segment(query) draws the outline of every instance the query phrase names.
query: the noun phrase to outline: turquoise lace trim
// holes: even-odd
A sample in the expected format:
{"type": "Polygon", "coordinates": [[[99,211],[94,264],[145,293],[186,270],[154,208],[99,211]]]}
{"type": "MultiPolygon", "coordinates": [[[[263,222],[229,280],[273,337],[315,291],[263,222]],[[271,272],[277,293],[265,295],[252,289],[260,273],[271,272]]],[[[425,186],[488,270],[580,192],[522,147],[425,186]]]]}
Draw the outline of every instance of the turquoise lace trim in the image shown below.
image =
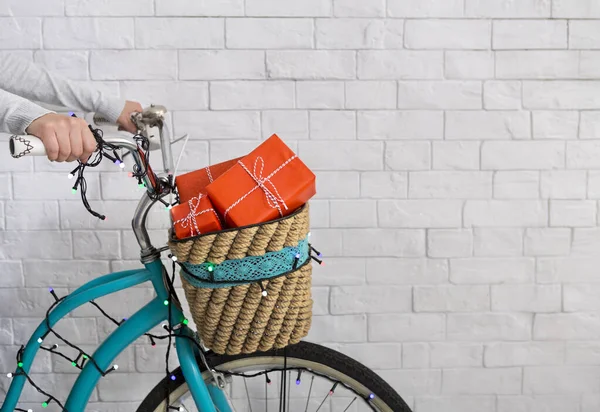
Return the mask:
{"type": "Polygon", "coordinates": [[[220,264],[215,264],[208,262],[196,265],[182,262],[182,276],[191,284],[196,287],[209,288],[222,288],[229,287],[266,280],[289,273],[302,266],[310,259],[310,249],[307,237],[293,247],[287,247],[275,252],[268,252],[260,256],[248,256],[241,259],[227,260],[220,264]]]}

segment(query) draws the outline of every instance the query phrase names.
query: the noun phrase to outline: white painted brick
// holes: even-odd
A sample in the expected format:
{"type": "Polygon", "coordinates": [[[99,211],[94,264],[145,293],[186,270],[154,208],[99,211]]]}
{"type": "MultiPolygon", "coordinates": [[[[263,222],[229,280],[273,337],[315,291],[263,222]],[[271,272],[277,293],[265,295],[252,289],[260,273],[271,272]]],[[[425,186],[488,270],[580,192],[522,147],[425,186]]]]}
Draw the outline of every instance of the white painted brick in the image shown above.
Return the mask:
{"type": "Polygon", "coordinates": [[[499,171],[494,174],[494,198],[511,199],[537,199],[540,195],[540,177],[539,172],[531,171],[499,171]]]}
{"type": "MultiPolygon", "coordinates": [[[[0,368],[5,376],[8,371],[14,372],[16,365],[16,355],[20,348],[19,346],[2,346],[2,350],[0,353],[0,368]]],[[[52,366],[49,352],[45,352],[40,351],[41,353],[37,353],[35,359],[31,366],[31,373],[42,373],[47,374],[52,372],[52,366]]],[[[27,391],[22,394],[23,400],[28,396],[27,391]]],[[[26,342],[14,342],[19,344],[26,342]]],[[[21,402],[19,406],[24,406],[21,402]]],[[[72,369],[73,367],[69,364],[72,369]]]]}
{"type": "MultiPolygon", "coordinates": [[[[314,271],[312,280],[314,285],[324,285],[331,286],[335,285],[344,286],[361,285],[365,283],[365,271],[366,263],[365,259],[359,258],[343,258],[327,257],[325,266],[319,266],[318,271],[314,271]]],[[[329,253],[328,249],[330,245],[322,245],[326,247],[319,250],[326,255],[329,253]]]]}
{"type": "Polygon", "coordinates": [[[348,229],[343,231],[343,242],[345,255],[353,256],[378,257],[415,257],[424,256],[425,252],[425,234],[423,230],[403,229],[348,229]]]}
{"type": "Polygon", "coordinates": [[[5,49],[40,49],[42,46],[42,21],[40,18],[18,17],[7,17],[5,18],[0,18],[0,39],[2,39],[2,47],[5,49]]]}
{"type": "Polygon", "coordinates": [[[410,259],[404,258],[400,259],[384,258],[370,259],[366,269],[367,279],[368,283],[375,284],[401,284],[405,285],[422,284],[435,284],[446,283],[448,279],[448,264],[446,260],[438,259],[410,259]]]}
{"type": "Polygon", "coordinates": [[[538,259],[537,280],[541,283],[556,283],[563,282],[567,283],[586,282],[597,282],[598,278],[595,269],[599,261],[595,258],[577,256],[575,257],[547,258],[538,259]]]}
{"type": "Polygon", "coordinates": [[[430,355],[431,367],[451,368],[456,367],[476,367],[482,365],[483,353],[483,348],[482,344],[472,343],[438,342],[440,343],[430,343],[430,355]]]}
{"type": "MultiPolygon", "coordinates": [[[[25,260],[24,265],[25,280],[27,287],[47,287],[51,285],[54,287],[77,287],[100,276],[109,272],[109,265],[107,261],[71,261],[49,260],[25,260]]],[[[137,262],[138,267],[141,265],[137,262]]]]}
{"type": "Polygon", "coordinates": [[[154,6],[152,0],[135,0],[126,2],[122,2],[118,0],[65,0],[65,12],[67,16],[132,16],[153,15],[154,11],[154,6]]]}
{"type": "Polygon", "coordinates": [[[484,172],[454,171],[441,172],[435,171],[429,172],[410,172],[409,198],[440,198],[455,199],[488,198],[492,196],[492,173],[484,172]]]}
{"type": "Polygon", "coordinates": [[[589,20],[573,20],[569,22],[569,48],[574,49],[596,49],[600,48],[600,28],[597,21],[589,20]]]}
{"type": "Polygon", "coordinates": [[[596,256],[598,248],[600,245],[600,228],[573,228],[572,245],[572,256],[596,256]]]}
{"type": "Polygon", "coordinates": [[[472,314],[462,313],[449,313],[447,325],[447,339],[459,341],[514,341],[531,340],[533,315],[521,313],[476,313],[472,314]]]}
{"type": "Polygon", "coordinates": [[[579,65],[579,56],[578,52],[557,50],[547,51],[534,50],[530,51],[500,51],[496,52],[496,75],[498,78],[513,79],[548,79],[577,78],[580,70],[579,65]]]}
{"type": "Polygon", "coordinates": [[[462,202],[458,200],[380,200],[378,203],[378,215],[380,227],[393,228],[448,228],[460,226],[462,218],[461,214],[462,210],[462,202]]]}
{"type": "Polygon", "coordinates": [[[380,342],[400,341],[401,342],[417,342],[425,340],[439,340],[444,338],[445,334],[445,316],[441,314],[384,314],[380,315],[369,315],[368,332],[369,341],[380,342]]]}
{"type": "Polygon", "coordinates": [[[532,112],[533,136],[534,139],[576,139],[577,137],[579,125],[579,112],[559,111],[550,111],[536,112],[532,112]]]}
{"type": "Polygon", "coordinates": [[[415,82],[417,81],[405,82],[399,82],[398,97],[398,108],[403,109],[481,109],[482,105],[482,87],[480,82],[471,82],[449,81],[439,82],[431,81],[415,82]]]}
{"type": "Polygon", "coordinates": [[[402,365],[404,369],[421,369],[429,367],[429,349],[427,343],[403,343],[402,360],[402,365]]]}
{"type": "Polygon", "coordinates": [[[392,109],[397,107],[397,86],[395,82],[391,81],[352,81],[345,83],[345,104],[347,109],[392,109]]]}
{"type": "Polygon", "coordinates": [[[600,311],[600,304],[596,298],[597,294],[600,290],[600,285],[580,283],[578,284],[572,284],[564,285],[564,289],[563,294],[564,298],[564,312],[570,312],[595,311],[600,311]]]}
{"type": "Polygon", "coordinates": [[[532,285],[492,285],[492,310],[506,312],[557,312],[561,310],[561,289],[560,285],[546,285],[542,286],[532,285]]]}
{"type": "MultiPolygon", "coordinates": [[[[20,288],[16,289],[8,288],[0,288],[0,297],[5,306],[3,309],[3,317],[20,317],[24,316],[35,317],[41,317],[45,316],[49,306],[54,300],[48,292],[48,288],[20,288]]],[[[15,342],[20,344],[25,343],[25,339],[29,338],[30,333],[25,336],[21,336],[22,330],[13,318],[13,327],[15,335],[15,342]]],[[[54,288],[58,296],[63,296],[67,293],[67,289],[62,289],[54,288]]],[[[41,319],[34,319],[35,326],[39,325],[41,319]]]]}
{"type": "Polygon", "coordinates": [[[544,81],[529,81],[524,83],[523,88],[523,99],[524,107],[530,109],[597,109],[597,97],[600,90],[600,82],[592,81],[556,81],[552,82],[544,81]]]}
{"type": "Polygon", "coordinates": [[[264,109],[285,109],[294,107],[294,84],[291,82],[279,81],[227,81],[223,82],[212,82],[210,85],[210,105],[212,110],[241,110],[264,109]]]}
{"type": "Polygon", "coordinates": [[[483,396],[471,395],[469,396],[451,396],[421,397],[417,398],[416,403],[417,410],[420,412],[435,412],[441,410],[448,412],[477,411],[482,412],[496,412],[495,408],[496,402],[494,396],[483,396]]]}
{"type": "Polygon", "coordinates": [[[489,344],[485,346],[484,362],[486,367],[502,367],[519,366],[542,365],[563,364],[565,349],[563,342],[502,342],[489,344]]]}
{"type": "Polygon", "coordinates": [[[538,17],[550,17],[551,9],[551,1],[549,0],[483,0],[465,0],[465,7],[466,15],[470,17],[508,18],[538,17]]]}
{"type": "Polygon", "coordinates": [[[494,49],[556,49],[567,48],[567,22],[564,20],[495,20],[493,30],[493,45],[494,49]]]}
{"type": "Polygon", "coordinates": [[[524,226],[535,227],[546,226],[548,219],[548,206],[546,202],[538,201],[517,200],[513,201],[497,200],[486,201],[482,200],[467,200],[464,211],[464,223],[466,227],[501,227],[505,226],[514,227],[522,227],[524,226]]]}
{"type": "Polygon", "coordinates": [[[58,208],[57,202],[53,201],[40,202],[30,201],[11,201],[6,204],[4,212],[4,216],[6,220],[6,230],[44,230],[59,229],[58,208]]]}
{"type": "Polygon", "coordinates": [[[592,139],[596,138],[600,136],[600,112],[596,111],[585,111],[580,113],[580,118],[579,139],[592,139]]]}
{"type": "MultiPolygon", "coordinates": [[[[49,173],[42,174],[13,174],[14,194],[15,199],[24,200],[65,199],[73,199],[74,197],[71,192],[72,182],[67,179],[65,174],[49,173]]],[[[99,189],[98,174],[88,173],[86,179],[88,185],[87,198],[91,200],[99,199],[99,189]]]]}
{"type": "Polygon", "coordinates": [[[494,53],[490,51],[447,51],[445,54],[445,77],[451,79],[488,79],[494,77],[494,53]]]}
{"type": "Polygon", "coordinates": [[[298,154],[308,166],[316,170],[381,170],[383,167],[382,162],[383,144],[379,142],[331,141],[333,142],[317,141],[311,141],[309,142],[300,142],[298,154]]]}
{"type": "Polygon", "coordinates": [[[405,44],[407,48],[412,49],[489,49],[491,42],[491,22],[484,20],[420,20],[407,20],[405,30],[405,44]]]}
{"type": "MultiPolygon", "coordinates": [[[[581,412],[592,412],[597,410],[600,406],[600,395],[592,394],[584,394],[582,397],[582,406],[581,404],[582,409],[581,412]]],[[[578,411],[573,411],[576,412],[578,411]]]]}
{"type": "Polygon", "coordinates": [[[565,142],[515,141],[485,142],[482,145],[482,169],[503,170],[552,169],[563,168],[565,165],[565,142]]]}
{"type": "Polygon", "coordinates": [[[464,0],[388,0],[388,12],[389,16],[394,17],[461,17],[463,14],[463,8],[464,0]]]}
{"type": "Polygon", "coordinates": [[[340,229],[322,229],[320,230],[316,229],[311,231],[311,243],[318,245],[326,245],[327,249],[323,249],[323,253],[327,256],[343,256],[343,231],[340,229]]]}
{"type": "Polygon", "coordinates": [[[496,256],[518,256],[523,254],[523,230],[510,228],[474,228],[474,252],[475,256],[493,257],[496,256]]]}
{"type": "Polygon", "coordinates": [[[447,394],[473,395],[492,394],[499,394],[503,395],[518,394],[521,392],[522,379],[522,372],[520,368],[487,368],[485,369],[452,369],[443,371],[443,382],[442,393],[447,394]]]}
{"type": "Polygon", "coordinates": [[[600,199],[600,171],[594,171],[590,170],[588,173],[588,181],[587,186],[588,184],[587,194],[588,198],[595,199],[600,199]]]}
{"type": "Polygon", "coordinates": [[[350,51],[305,51],[267,51],[266,61],[268,77],[275,79],[279,78],[288,79],[351,79],[355,78],[356,74],[355,53],[350,51]]]}
{"type": "Polygon", "coordinates": [[[145,81],[132,81],[121,83],[121,93],[129,98],[145,102],[150,102],[163,104],[171,110],[204,110],[208,109],[208,83],[191,81],[181,82],[145,81]]]}
{"type": "Polygon", "coordinates": [[[34,61],[44,67],[56,73],[59,73],[71,79],[82,80],[87,80],[89,76],[89,72],[88,51],[36,51],[34,55],[34,61]]]}
{"type": "Polygon", "coordinates": [[[372,227],[377,227],[377,205],[375,201],[369,200],[330,200],[330,215],[331,227],[353,228],[372,227]]]}
{"type": "Polygon", "coordinates": [[[335,344],[332,348],[345,354],[350,357],[359,361],[369,368],[378,369],[400,369],[402,361],[402,345],[393,343],[383,343],[379,344],[373,343],[360,343],[358,344],[335,344]]]}
{"type": "MultiPolygon", "coordinates": [[[[90,214],[81,203],[80,198],[76,201],[62,201],[60,204],[60,224],[62,229],[96,229],[100,230],[113,229],[122,229],[129,230],[131,227],[131,221],[135,211],[138,202],[134,201],[113,201],[95,202],[94,207],[98,213],[107,213],[107,218],[103,221],[90,214]]],[[[149,221],[159,220],[154,215],[163,215],[168,221],[168,212],[163,208],[156,208],[149,213],[149,221]]]]}
{"type": "Polygon", "coordinates": [[[336,17],[383,17],[386,13],[386,4],[385,0],[375,0],[367,2],[360,0],[333,0],[333,12],[336,17]]]}
{"type": "Polygon", "coordinates": [[[560,395],[556,396],[552,395],[538,395],[536,396],[506,396],[498,397],[498,412],[579,412],[579,399],[574,396],[570,396],[560,395]]]}
{"type": "Polygon", "coordinates": [[[264,16],[268,17],[275,16],[295,16],[318,17],[331,15],[332,9],[331,1],[319,0],[307,0],[302,2],[298,2],[290,0],[246,0],[246,15],[251,16],[264,16]]]}
{"type": "Polygon", "coordinates": [[[64,14],[64,0],[52,0],[41,2],[34,0],[27,0],[23,1],[15,0],[4,0],[0,6],[0,15],[5,16],[55,16],[64,14]]]}
{"type": "MultiPolygon", "coordinates": [[[[6,261],[0,261],[0,273],[2,273],[2,287],[23,287],[24,283],[23,271],[22,266],[20,262],[6,261]]],[[[0,343],[12,343],[10,342],[2,342],[3,334],[4,333],[0,332],[0,343]]],[[[0,319],[0,325],[5,325],[4,319],[0,319]]],[[[0,326],[0,331],[7,328],[6,326],[0,326]]]]}
{"type": "Polygon", "coordinates": [[[234,49],[301,49],[313,47],[313,22],[309,19],[275,19],[271,18],[265,19],[244,19],[237,18],[233,19],[228,19],[226,23],[226,40],[227,48],[234,49]]]}
{"type": "Polygon", "coordinates": [[[361,342],[366,341],[367,333],[367,315],[345,315],[343,316],[314,316],[312,319],[311,330],[307,339],[313,342],[361,342]]]}
{"type": "Polygon", "coordinates": [[[525,231],[525,255],[534,256],[568,255],[571,247],[571,230],[564,228],[532,228],[525,231]]]}
{"type": "Polygon", "coordinates": [[[400,387],[404,388],[404,393],[409,396],[417,396],[439,394],[441,385],[442,374],[440,370],[383,370],[377,372],[384,380],[394,387],[400,387]]]}
{"type": "Polygon", "coordinates": [[[600,52],[596,51],[581,51],[579,61],[579,78],[586,79],[597,79],[600,74],[600,70],[598,67],[600,60],[600,52]]]}
{"type": "Polygon", "coordinates": [[[244,0],[225,0],[217,2],[192,0],[155,0],[156,6],[156,15],[169,16],[242,16],[244,13],[244,0]]]}
{"type": "Polygon", "coordinates": [[[144,193],[146,189],[139,187],[136,180],[129,177],[123,173],[101,173],[102,193],[103,199],[114,200],[133,200],[140,199],[144,193]]]}
{"type": "Polygon", "coordinates": [[[120,258],[120,240],[119,233],[114,231],[80,232],[78,231],[73,233],[74,255],[75,258],[88,259],[120,258]]]}
{"type": "Polygon", "coordinates": [[[320,171],[316,172],[317,198],[358,198],[360,189],[359,174],[356,172],[333,172],[320,171]]]}
{"type": "Polygon", "coordinates": [[[393,51],[358,51],[358,79],[441,79],[443,74],[443,55],[438,51],[393,51]]]}
{"type": "Polygon", "coordinates": [[[566,354],[565,363],[573,365],[597,365],[600,361],[599,354],[600,356],[600,349],[597,342],[569,342],[566,346],[566,354]]]}
{"type": "Polygon", "coordinates": [[[554,0],[552,6],[552,16],[555,17],[582,18],[587,19],[600,17],[600,4],[599,4],[593,0],[554,0]]]}
{"type": "Polygon", "coordinates": [[[34,259],[67,259],[72,257],[72,247],[71,234],[67,232],[35,231],[22,232],[8,231],[0,231],[0,259],[19,259],[23,258],[34,259]]]}
{"type": "Polygon", "coordinates": [[[412,288],[399,286],[364,286],[349,286],[333,287],[331,291],[331,313],[334,315],[368,313],[389,313],[412,312],[412,288]]]}
{"type": "Polygon", "coordinates": [[[523,387],[523,393],[528,394],[553,394],[557,393],[566,394],[577,394],[594,391],[600,384],[600,371],[595,367],[550,367],[540,366],[538,367],[528,367],[524,368],[523,387]]]}
{"type": "Polygon", "coordinates": [[[363,172],[360,176],[360,185],[361,197],[370,198],[406,198],[408,189],[408,177],[406,173],[398,172],[363,172]]]}
{"type": "Polygon", "coordinates": [[[316,200],[312,199],[310,203],[310,211],[309,209],[311,227],[318,228],[323,228],[330,227],[330,205],[328,200],[316,200]]]}
{"type": "Polygon", "coordinates": [[[328,315],[330,306],[329,299],[330,291],[329,287],[312,287],[313,310],[313,315],[328,315]]]}
{"type": "Polygon", "coordinates": [[[585,171],[549,171],[541,173],[541,195],[543,198],[558,199],[584,199],[586,196],[586,181],[587,179],[585,171]]]}
{"type": "Polygon", "coordinates": [[[11,191],[12,193],[12,180],[9,174],[0,174],[0,199],[10,199],[12,196],[11,191]]]}
{"type": "Polygon", "coordinates": [[[387,142],[385,146],[385,167],[394,170],[427,170],[431,168],[431,151],[429,142],[415,141],[417,142],[387,142]]]}
{"type": "Polygon", "coordinates": [[[254,139],[258,139],[260,135],[260,116],[258,112],[249,111],[231,112],[190,112],[178,112],[174,114],[175,128],[175,134],[180,135],[186,133],[190,133],[192,139],[242,139],[247,138],[254,139]]]}
{"type": "Polygon", "coordinates": [[[450,259],[450,280],[452,283],[467,284],[493,284],[516,283],[532,283],[535,273],[535,263],[534,259],[528,258],[467,258],[463,259],[450,259]]]}
{"type": "Polygon", "coordinates": [[[414,308],[415,312],[476,312],[489,310],[490,306],[490,290],[488,286],[480,285],[474,285],[472,286],[419,286],[414,288],[414,308]]]}
{"type": "MultiPolygon", "coordinates": [[[[7,318],[0,318],[0,342],[4,345],[9,345],[13,343],[13,330],[12,323],[11,319],[7,318]]],[[[11,358],[11,364],[12,366],[15,358],[11,358]]],[[[2,370],[6,370],[3,367],[2,370]]]]}
{"type": "Polygon", "coordinates": [[[309,115],[307,111],[272,110],[262,112],[262,137],[265,139],[276,133],[281,137],[296,140],[301,140],[308,139],[309,131],[309,115]]]}
{"type": "Polygon", "coordinates": [[[590,141],[567,142],[567,157],[566,161],[568,169],[596,169],[600,168],[600,159],[597,157],[600,152],[600,141],[596,140],[590,141]]]}
{"type": "Polygon", "coordinates": [[[262,79],[266,77],[265,56],[264,51],[228,50],[183,50],[179,52],[179,75],[181,79],[190,80],[246,79],[262,79]]]}
{"type": "Polygon", "coordinates": [[[592,201],[558,200],[552,200],[550,203],[550,226],[567,227],[579,227],[596,226],[596,202],[592,201]]]}
{"type": "Polygon", "coordinates": [[[433,169],[442,170],[475,170],[479,169],[479,164],[480,142],[463,141],[439,142],[432,142],[433,169]]]}
{"type": "Polygon", "coordinates": [[[110,401],[139,401],[143,400],[146,394],[153,389],[157,382],[164,378],[164,373],[146,373],[142,374],[136,373],[116,373],[108,379],[100,380],[97,387],[99,397],[103,402],[110,401]],[[131,387],[131,381],[136,383],[134,388],[131,387]]]}
{"type": "Polygon", "coordinates": [[[439,111],[363,111],[358,113],[358,139],[365,139],[388,140],[411,139],[441,139],[443,136],[443,113],[439,111]]]}
{"type": "Polygon", "coordinates": [[[311,111],[309,115],[310,123],[310,135],[311,139],[320,140],[348,140],[356,138],[356,114],[352,111],[330,111],[321,110],[317,111],[311,111]]]}
{"type": "Polygon", "coordinates": [[[304,109],[344,109],[344,82],[315,81],[296,82],[296,107],[304,109]]]}
{"type": "Polygon", "coordinates": [[[433,229],[428,231],[427,240],[427,256],[439,258],[464,257],[472,256],[473,251],[473,237],[470,230],[460,229],[433,229]]]}
{"type": "Polygon", "coordinates": [[[543,314],[537,315],[535,319],[533,332],[535,340],[597,340],[600,335],[600,316],[596,313],[584,313],[550,314],[543,314]]]}
{"type": "Polygon", "coordinates": [[[403,35],[404,21],[392,19],[388,20],[376,19],[317,19],[316,24],[316,47],[320,49],[396,49],[403,48],[403,35]]]}
{"type": "Polygon", "coordinates": [[[84,48],[95,49],[107,48],[114,49],[124,49],[133,48],[134,42],[134,30],[133,19],[117,18],[48,18],[44,20],[43,29],[43,33],[44,47],[52,49],[80,49],[84,48]]]}
{"type": "Polygon", "coordinates": [[[104,50],[102,51],[93,51],[90,58],[91,76],[92,80],[157,80],[164,79],[171,80],[176,78],[176,73],[177,55],[175,51],[143,50],[134,50],[114,51],[104,50]]]}
{"type": "Polygon", "coordinates": [[[490,110],[517,110],[521,108],[521,101],[522,89],[521,82],[517,81],[489,81],[484,83],[483,89],[484,99],[484,108],[490,110]]]}
{"type": "Polygon", "coordinates": [[[446,113],[446,139],[463,140],[512,139],[529,139],[531,134],[530,125],[530,118],[529,113],[518,111],[457,111],[446,113]]]}

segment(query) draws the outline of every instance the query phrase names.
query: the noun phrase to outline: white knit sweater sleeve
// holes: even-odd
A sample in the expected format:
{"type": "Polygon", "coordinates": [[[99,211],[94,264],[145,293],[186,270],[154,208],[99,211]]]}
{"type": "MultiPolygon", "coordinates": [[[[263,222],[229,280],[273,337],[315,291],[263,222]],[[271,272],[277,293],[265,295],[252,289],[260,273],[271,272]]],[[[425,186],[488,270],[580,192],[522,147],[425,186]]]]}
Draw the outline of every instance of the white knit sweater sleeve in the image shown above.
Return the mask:
{"type": "Polygon", "coordinates": [[[50,72],[44,68],[24,59],[6,54],[0,61],[0,129],[16,134],[24,134],[26,129],[33,120],[51,111],[43,108],[31,101],[36,101],[44,103],[63,106],[67,108],[100,113],[109,121],[116,122],[124,106],[125,101],[103,95],[99,90],[90,85],[69,80],[59,75],[50,72]]]}

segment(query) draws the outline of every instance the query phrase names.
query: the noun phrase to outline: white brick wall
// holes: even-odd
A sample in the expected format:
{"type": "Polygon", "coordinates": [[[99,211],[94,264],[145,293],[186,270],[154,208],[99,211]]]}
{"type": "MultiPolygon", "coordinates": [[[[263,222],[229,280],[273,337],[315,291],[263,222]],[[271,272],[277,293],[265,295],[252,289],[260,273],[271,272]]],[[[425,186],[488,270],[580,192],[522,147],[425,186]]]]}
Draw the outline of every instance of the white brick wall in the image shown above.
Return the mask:
{"type": "MultiPolygon", "coordinates": [[[[315,318],[309,339],[339,349],[375,369],[397,389],[418,412],[596,412],[600,407],[600,284],[598,275],[600,242],[600,3],[596,0],[68,0],[4,0],[0,2],[0,55],[13,52],[80,81],[90,81],[109,92],[145,102],[163,103],[173,112],[174,132],[192,134],[182,168],[188,170],[244,154],[272,133],[279,133],[317,174],[318,194],[311,208],[314,240],[326,257],[327,265],[314,271],[315,318]]],[[[109,216],[107,222],[94,221],[72,196],[65,175],[69,168],[39,159],[10,160],[5,146],[0,159],[0,301],[0,373],[8,372],[15,349],[22,344],[50,303],[46,287],[52,284],[60,295],[105,272],[135,267],[138,254],[128,220],[140,192],[110,166],[88,176],[89,198],[109,216]]],[[[161,360],[140,343],[122,355],[122,371],[103,381],[93,395],[91,411],[131,411],[161,376],[161,360]]],[[[78,311],[62,325],[78,341],[92,347],[109,332],[111,327],[90,308],[78,311]]],[[[57,360],[42,354],[34,372],[63,395],[75,376],[57,360]]],[[[149,288],[139,288],[102,301],[118,316],[125,316],[151,297],[149,288]]],[[[165,214],[158,210],[150,218],[152,239],[165,240],[165,214]]],[[[36,393],[24,394],[27,407],[38,407],[36,393]]]]}

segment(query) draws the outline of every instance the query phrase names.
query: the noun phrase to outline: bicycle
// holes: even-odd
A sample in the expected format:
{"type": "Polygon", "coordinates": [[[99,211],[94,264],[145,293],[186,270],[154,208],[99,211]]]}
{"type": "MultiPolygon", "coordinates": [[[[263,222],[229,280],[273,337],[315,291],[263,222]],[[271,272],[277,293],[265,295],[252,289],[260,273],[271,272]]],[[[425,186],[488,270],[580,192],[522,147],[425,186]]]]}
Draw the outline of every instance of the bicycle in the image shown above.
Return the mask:
{"type": "MultiPolygon", "coordinates": [[[[215,412],[290,410],[318,411],[323,410],[356,411],[368,410],[392,412],[411,412],[406,403],[382,378],[360,363],[338,352],[319,345],[303,341],[283,349],[231,356],[219,355],[204,349],[196,334],[188,325],[167,270],[161,260],[161,255],[168,250],[168,246],[156,248],[152,245],[146,227],[146,218],[150,209],[164,197],[172,194],[174,185],[168,184],[173,172],[173,161],[170,148],[171,142],[164,124],[166,109],[161,106],[152,106],[132,116],[141,134],[147,140],[147,150],[161,149],[165,174],[158,176],[152,172],[140,177],[146,189],[139,203],[132,221],[132,228],[141,249],[140,259],[145,268],[108,274],[95,279],[60,299],[51,291],[56,301],[20,353],[16,370],[10,374],[12,381],[0,412],[18,411],[17,404],[28,377],[29,368],[53,325],[76,308],[104,296],[147,282],[152,283],[156,297],[124,322],[117,322],[117,327],[91,356],[84,355],[79,374],[62,409],[69,412],[84,411],[90,396],[99,379],[116,368],[112,363],[117,356],[137,339],[162,322],[169,320],[170,333],[174,338],[180,366],[159,382],[138,407],[138,412],[155,412],[169,410],[215,412]]],[[[151,170],[150,164],[146,164],[143,150],[136,142],[120,137],[106,137],[105,142],[112,147],[129,152],[135,164],[134,170],[151,170]]],[[[12,156],[46,155],[40,140],[30,136],[13,136],[10,140],[10,149],[12,156]]]]}

